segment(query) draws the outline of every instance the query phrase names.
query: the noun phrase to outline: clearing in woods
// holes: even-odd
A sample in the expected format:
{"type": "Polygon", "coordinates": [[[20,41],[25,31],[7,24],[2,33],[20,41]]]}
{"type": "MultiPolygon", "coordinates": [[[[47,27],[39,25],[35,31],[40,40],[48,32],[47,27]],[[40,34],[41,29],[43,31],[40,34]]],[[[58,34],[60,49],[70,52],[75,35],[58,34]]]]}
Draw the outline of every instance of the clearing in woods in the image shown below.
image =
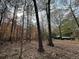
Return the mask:
{"type": "MultiPolygon", "coordinates": [[[[45,51],[44,53],[39,53],[37,50],[38,46],[37,48],[38,45],[38,42],[36,41],[31,41],[30,43],[28,42],[24,42],[23,47],[23,53],[22,58],[25,59],[79,59],[79,42],[77,41],[63,40],[54,40],[55,47],[51,47],[47,46],[47,42],[45,41],[43,41],[43,43],[45,51]]],[[[0,59],[18,59],[20,47],[20,43],[18,42],[16,43],[12,43],[14,44],[8,43],[4,43],[4,44],[0,46],[0,59]]]]}

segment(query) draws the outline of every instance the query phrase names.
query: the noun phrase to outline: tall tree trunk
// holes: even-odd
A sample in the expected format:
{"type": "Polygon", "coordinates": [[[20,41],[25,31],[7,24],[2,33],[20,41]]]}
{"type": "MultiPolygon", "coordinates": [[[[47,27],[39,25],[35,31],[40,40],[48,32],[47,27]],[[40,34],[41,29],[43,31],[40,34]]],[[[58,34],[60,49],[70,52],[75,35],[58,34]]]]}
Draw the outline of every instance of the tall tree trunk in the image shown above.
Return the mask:
{"type": "Polygon", "coordinates": [[[38,42],[39,40],[38,44],[39,42],[39,46],[38,50],[39,52],[43,52],[44,51],[42,41],[41,32],[39,20],[38,11],[37,7],[36,0],[33,0],[34,4],[35,11],[36,15],[37,23],[38,35],[38,42]]]}
{"type": "Polygon", "coordinates": [[[31,6],[29,4],[27,7],[27,31],[26,35],[28,35],[26,37],[29,42],[31,41],[31,6]]]}
{"type": "Polygon", "coordinates": [[[26,0],[25,0],[25,4],[23,8],[23,12],[22,23],[22,30],[21,34],[20,43],[21,44],[20,47],[20,52],[19,59],[22,59],[22,55],[23,45],[24,33],[24,13],[26,5],[26,0]]]}
{"type": "Polygon", "coordinates": [[[6,2],[4,2],[5,3],[5,7],[2,11],[1,14],[0,23],[0,27],[3,19],[3,16],[6,11],[7,7],[6,2]]]}
{"type": "Polygon", "coordinates": [[[49,42],[48,45],[53,47],[54,45],[52,41],[51,34],[51,28],[50,15],[50,0],[48,0],[47,6],[46,9],[47,16],[48,24],[48,33],[49,31],[48,42],[49,42]]]}
{"type": "Polygon", "coordinates": [[[60,14],[59,15],[59,33],[61,41],[62,39],[62,33],[61,28],[62,24],[60,14]]]}
{"type": "Polygon", "coordinates": [[[12,23],[11,27],[10,36],[9,41],[13,40],[12,39],[12,34],[14,27],[14,23],[15,19],[16,11],[17,6],[15,4],[15,7],[13,15],[12,23]]]}
{"type": "MultiPolygon", "coordinates": [[[[2,11],[0,17],[1,15],[0,20],[0,31],[2,27],[1,25],[4,15],[6,11],[7,7],[6,3],[4,2],[5,3],[5,7],[2,11]]],[[[0,35],[0,39],[2,39],[1,33],[0,35]]]]}
{"type": "Polygon", "coordinates": [[[20,41],[20,52],[19,59],[22,59],[22,55],[23,45],[23,40],[24,36],[23,38],[24,34],[24,10],[23,12],[22,23],[22,29],[20,41]]]}
{"type": "Polygon", "coordinates": [[[26,38],[29,42],[29,4],[27,7],[27,30],[26,34],[26,38]]]}
{"type": "Polygon", "coordinates": [[[60,38],[62,41],[62,36],[61,27],[61,23],[59,26],[59,32],[60,38]]]}

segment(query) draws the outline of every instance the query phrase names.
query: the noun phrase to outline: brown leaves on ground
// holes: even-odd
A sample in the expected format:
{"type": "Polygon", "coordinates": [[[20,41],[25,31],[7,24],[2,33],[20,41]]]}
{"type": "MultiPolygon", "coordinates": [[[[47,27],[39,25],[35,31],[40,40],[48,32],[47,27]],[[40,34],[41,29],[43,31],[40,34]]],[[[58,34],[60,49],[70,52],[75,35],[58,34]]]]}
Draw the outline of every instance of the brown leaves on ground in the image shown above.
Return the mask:
{"type": "MultiPolygon", "coordinates": [[[[77,41],[63,40],[54,40],[55,47],[51,47],[47,46],[47,42],[45,41],[43,41],[43,45],[44,45],[45,52],[41,53],[40,54],[37,50],[38,46],[38,42],[36,41],[31,41],[30,43],[28,42],[24,42],[23,47],[23,52],[22,59],[79,59],[79,42],[77,41]]],[[[8,43],[4,43],[1,47],[0,45],[0,59],[18,59],[19,58],[20,46],[20,42],[14,43],[13,44],[6,42],[8,43]]]]}

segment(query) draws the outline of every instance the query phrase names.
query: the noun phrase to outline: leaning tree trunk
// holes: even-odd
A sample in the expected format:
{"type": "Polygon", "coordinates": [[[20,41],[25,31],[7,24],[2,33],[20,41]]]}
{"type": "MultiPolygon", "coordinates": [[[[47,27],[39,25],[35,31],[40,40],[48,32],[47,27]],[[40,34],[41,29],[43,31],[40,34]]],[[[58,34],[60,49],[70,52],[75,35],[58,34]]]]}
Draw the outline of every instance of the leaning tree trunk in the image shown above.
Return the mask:
{"type": "Polygon", "coordinates": [[[49,42],[48,45],[50,46],[54,46],[53,41],[52,43],[51,32],[51,28],[50,15],[50,0],[48,0],[47,6],[46,9],[47,16],[48,24],[48,33],[49,31],[48,42],[49,42]]]}
{"type": "Polygon", "coordinates": [[[74,18],[75,21],[79,29],[79,24],[77,19],[72,8],[71,4],[71,0],[70,1],[70,9],[74,18]]]}
{"type": "Polygon", "coordinates": [[[38,50],[39,52],[43,52],[44,51],[42,41],[41,32],[39,20],[38,11],[36,3],[36,0],[33,0],[34,4],[35,11],[36,15],[37,23],[38,34],[39,46],[38,50]]]}
{"type": "Polygon", "coordinates": [[[78,27],[79,27],[79,24],[77,19],[72,9],[73,8],[70,8],[75,21],[78,27]]]}
{"type": "Polygon", "coordinates": [[[0,21],[0,27],[2,22],[3,17],[3,13],[4,14],[2,11],[0,21]]]}

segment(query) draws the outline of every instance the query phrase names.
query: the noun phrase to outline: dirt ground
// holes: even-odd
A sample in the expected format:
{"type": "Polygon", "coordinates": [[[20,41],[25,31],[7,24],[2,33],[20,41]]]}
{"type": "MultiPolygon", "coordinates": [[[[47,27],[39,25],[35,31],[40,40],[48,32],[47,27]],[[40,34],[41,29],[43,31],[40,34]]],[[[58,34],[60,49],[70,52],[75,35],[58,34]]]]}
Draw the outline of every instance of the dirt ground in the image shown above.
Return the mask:
{"type": "MultiPolygon", "coordinates": [[[[37,41],[25,42],[24,41],[23,48],[23,54],[22,52],[23,56],[22,54],[22,59],[79,59],[79,42],[77,41],[63,40],[55,40],[53,41],[55,46],[53,47],[51,47],[47,46],[47,41],[43,41],[43,45],[45,50],[44,53],[39,53],[37,50],[38,46],[38,42],[37,41]]],[[[4,43],[4,44],[0,46],[0,59],[19,59],[19,56],[20,52],[19,54],[20,50],[20,43],[18,42],[16,43],[12,43],[14,44],[8,43],[4,43]]]]}

